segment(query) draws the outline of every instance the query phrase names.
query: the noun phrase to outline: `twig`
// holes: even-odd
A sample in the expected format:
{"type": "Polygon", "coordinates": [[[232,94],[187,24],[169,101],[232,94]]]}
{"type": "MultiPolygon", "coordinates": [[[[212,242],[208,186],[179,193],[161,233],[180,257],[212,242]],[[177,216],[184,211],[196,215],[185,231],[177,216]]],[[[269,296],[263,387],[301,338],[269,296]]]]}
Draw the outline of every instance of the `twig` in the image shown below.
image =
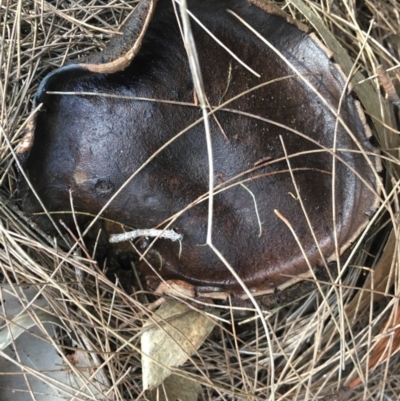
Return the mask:
{"type": "Polygon", "coordinates": [[[168,239],[172,241],[182,241],[183,237],[182,235],[177,233],[173,230],[169,230],[155,229],[138,229],[131,231],[119,234],[112,234],[109,239],[110,243],[118,243],[128,241],[135,239],[139,237],[155,237],[168,239]]]}
{"type": "Polygon", "coordinates": [[[379,82],[380,84],[383,88],[388,97],[388,100],[392,103],[399,108],[400,108],[400,99],[398,94],[397,93],[392,81],[383,65],[378,65],[376,68],[376,72],[378,76],[379,82]]]}

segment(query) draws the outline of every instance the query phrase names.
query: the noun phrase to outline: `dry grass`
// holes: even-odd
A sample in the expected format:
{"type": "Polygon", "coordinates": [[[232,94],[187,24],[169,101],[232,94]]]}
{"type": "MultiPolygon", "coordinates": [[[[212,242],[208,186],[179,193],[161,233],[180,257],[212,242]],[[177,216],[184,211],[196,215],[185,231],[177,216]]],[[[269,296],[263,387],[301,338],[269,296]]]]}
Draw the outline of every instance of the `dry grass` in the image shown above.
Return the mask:
{"type": "MultiPolygon", "coordinates": [[[[376,345],[394,344],[399,335],[398,303],[399,289],[399,245],[398,202],[400,164],[398,130],[394,113],[381,95],[376,109],[367,111],[370,120],[379,123],[377,139],[381,148],[384,167],[384,190],[382,194],[382,205],[363,245],[367,248],[342,266],[346,273],[333,284],[322,285],[322,292],[316,291],[297,304],[290,305],[264,314],[264,325],[256,311],[234,318],[229,308],[223,309],[219,326],[199,351],[199,355],[179,370],[205,385],[203,399],[266,399],[270,398],[271,370],[270,355],[274,357],[275,400],[313,400],[330,394],[360,376],[363,382],[346,398],[353,400],[397,400],[400,393],[400,354],[380,350],[384,360],[373,370],[368,369],[370,358],[376,357],[376,345]],[[396,322],[381,333],[390,315],[396,322]],[[266,334],[266,327],[270,337],[270,345],[266,334]]],[[[30,225],[18,210],[17,176],[14,154],[31,111],[31,100],[41,79],[51,70],[88,51],[102,47],[121,24],[135,5],[132,1],[62,1],[0,0],[0,243],[0,267],[5,281],[19,287],[27,283],[34,284],[48,300],[55,314],[61,317],[66,327],[81,341],[80,348],[92,352],[99,365],[106,373],[109,386],[107,396],[109,400],[141,399],[143,395],[141,380],[140,335],[143,321],[150,312],[146,306],[153,297],[140,288],[122,288],[117,277],[113,282],[84,250],[68,251],[30,225]]],[[[362,2],[325,0],[305,1],[326,25],[353,60],[358,60],[355,67],[377,89],[376,66],[382,63],[393,72],[394,83],[400,82],[399,0],[366,1],[362,2]]],[[[305,23],[309,23],[294,5],[280,2],[280,6],[305,23]]],[[[68,342],[59,340],[59,352],[64,355],[68,342]]]]}

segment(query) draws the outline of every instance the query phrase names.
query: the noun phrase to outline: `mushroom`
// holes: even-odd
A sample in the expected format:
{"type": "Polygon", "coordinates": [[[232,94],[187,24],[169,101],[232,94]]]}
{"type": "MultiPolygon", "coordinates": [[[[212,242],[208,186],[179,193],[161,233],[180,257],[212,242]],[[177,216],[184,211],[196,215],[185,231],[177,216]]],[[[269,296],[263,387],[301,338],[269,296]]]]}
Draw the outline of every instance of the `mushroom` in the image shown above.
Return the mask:
{"type": "MultiPolygon", "coordinates": [[[[322,44],[300,24],[273,7],[257,0],[188,0],[188,9],[214,37],[193,19],[192,26],[207,100],[213,113],[210,117],[214,167],[213,243],[249,289],[265,307],[297,297],[310,289],[311,277],[328,277],[335,264],[366,227],[378,204],[379,170],[377,152],[370,142],[370,132],[359,104],[346,86],[346,78],[322,44]],[[253,30],[240,21],[237,15],[247,22],[253,30]]],[[[179,24],[171,0],[143,1],[138,6],[124,28],[123,35],[112,39],[104,51],[55,70],[45,77],[39,87],[34,100],[35,105],[43,104],[18,150],[22,168],[31,185],[21,175],[19,185],[23,209],[45,230],[54,234],[55,229],[33,192],[31,186],[49,212],[71,211],[71,197],[79,225],[87,224],[89,214],[96,215],[101,211],[103,217],[137,229],[167,229],[183,239],[175,242],[163,237],[141,242],[145,257],[138,262],[137,268],[149,287],[156,288],[164,279],[193,289],[192,296],[225,299],[230,296],[234,305],[244,305],[249,302],[242,286],[206,242],[208,207],[209,162],[204,129],[179,24]]],[[[65,213],[62,218],[73,228],[72,214],[65,213]]]]}

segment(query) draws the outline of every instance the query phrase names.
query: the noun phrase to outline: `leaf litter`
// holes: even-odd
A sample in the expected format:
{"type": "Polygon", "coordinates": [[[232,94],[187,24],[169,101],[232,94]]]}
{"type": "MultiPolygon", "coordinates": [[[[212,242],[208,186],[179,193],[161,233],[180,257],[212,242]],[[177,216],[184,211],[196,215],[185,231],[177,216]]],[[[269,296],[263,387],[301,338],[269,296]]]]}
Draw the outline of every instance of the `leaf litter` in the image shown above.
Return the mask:
{"type": "MultiPolygon", "coordinates": [[[[398,320],[399,270],[398,235],[399,129],[396,112],[379,86],[375,68],[383,63],[398,92],[399,80],[398,1],[393,0],[376,3],[368,0],[359,5],[350,2],[293,0],[277,3],[294,17],[314,27],[319,38],[334,52],[335,59],[346,73],[352,68],[352,61],[359,57],[352,83],[367,112],[367,120],[374,123],[384,165],[382,203],[374,224],[364,242],[365,250],[343,266],[339,282],[321,283],[322,293],[316,290],[299,302],[263,313],[272,341],[270,350],[260,316],[252,310],[235,310],[221,308],[216,327],[195,354],[183,366],[172,369],[179,377],[187,375],[202,386],[201,399],[268,399],[271,380],[275,383],[275,400],[335,398],[374,400],[396,400],[400,391],[400,357],[398,351],[398,320]],[[270,369],[271,355],[275,362],[275,373],[272,379],[270,369]],[[334,290],[339,287],[341,291],[340,303],[334,290]],[[339,53],[344,49],[349,59],[339,53]],[[352,392],[339,389],[352,387],[352,392]]],[[[73,5],[57,1],[57,8],[48,2],[17,1],[0,1],[0,104],[0,202],[0,232],[1,238],[0,263],[4,284],[29,284],[40,290],[50,307],[83,349],[88,350],[95,355],[107,375],[110,385],[104,395],[110,399],[144,399],[140,342],[145,322],[149,320],[154,294],[146,292],[132,269],[121,270],[117,262],[110,260],[99,266],[82,243],[80,251],[73,253],[32,226],[18,211],[19,200],[16,191],[16,173],[11,150],[16,148],[30,114],[30,102],[42,77],[66,61],[104,45],[123,22],[136,3],[116,1],[106,6],[97,2],[76,1],[73,5]]],[[[60,338],[57,345],[66,355],[71,346],[71,341],[60,338]]],[[[37,372],[51,387],[51,380],[37,367],[37,372]]]]}

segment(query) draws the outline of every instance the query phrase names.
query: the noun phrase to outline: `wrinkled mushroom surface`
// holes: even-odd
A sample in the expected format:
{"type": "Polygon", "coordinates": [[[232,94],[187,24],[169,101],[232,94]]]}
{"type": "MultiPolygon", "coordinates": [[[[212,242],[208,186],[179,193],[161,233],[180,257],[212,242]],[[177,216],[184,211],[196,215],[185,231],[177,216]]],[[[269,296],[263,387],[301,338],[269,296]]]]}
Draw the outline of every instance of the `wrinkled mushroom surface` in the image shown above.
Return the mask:
{"type": "MultiPolygon", "coordinates": [[[[216,189],[214,201],[213,242],[251,291],[267,298],[295,283],[300,275],[310,275],[310,266],[318,272],[336,258],[334,234],[335,230],[340,255],[357,238],[377,206],[376,158],[360,107],[345,87],[345,78],[318,41],[279,13],[267,12],[260,7],[244,0],[188,1],[188,8],[209,30],[244,62],[261,76],[254,76],[192,20],[192,26],[208,102],[213,108],[258,85],[280,78],[230,102],[210,118],[216,189]],[[226,10],[233,10],[281,52],[309,83],[296,76],[291,67],[258,37],[226,10]],[[286,224],[274,211],[275,209],[289,222],[298,240],[286,224]],[[334,116],[341,97],[340,121],[334,116]],[[302,202],[298,199],[294,183],[298,188],[302,202]]],[[[156,287],[160,280],[181,280],[194,286],[197,296],[231,294],[236,305],[245,297],[243,289],[227,268],[205,243],[207,227],[208,158],[203,122],[199,122],[173,141],[131,179],[132,175],[156,152],[176,135],[201,118],[201,110],[195,106],[192,78],[178,23],[170,0],[159,0],[153,16],[148,13],[147,3],[143,1],[125,29],[124,41],[120,38],[114,39],[103,53],[92,55],[79,64],[72,64],[51,72],[40,85],[34,102],[44,104],[19,152],[23,167],[32,185],[49,211],[71,211],[69,189],[81,225],[89,218],[78,212],[97,214],[114,193],[129,179],[128,184],[106,209],[103,216],[134,228],[163,228],[171,217],[184,210],[169,227],[184,237],[181,243],[159,238],[137,267],[150,287],[156,287]],[[113,62],[133,47],[127,41],[135,42],[136,48],[132,61],[121,71],[95,72],[94,65],[113,62]],[[134,97],[184,102],[188,105],[138,99],[134,97]],[[93,96],[79,92],[110,95],[93,96]],[[77,93],[60,95],[49,92],[77,93]]],[[[35,214],[43,210],[22,177],[20,187],[24,210],[49,232],[55,231],[47,217],[35,214]]],[[[72,225],[71,214],[62,217],[72,225]]]]}

